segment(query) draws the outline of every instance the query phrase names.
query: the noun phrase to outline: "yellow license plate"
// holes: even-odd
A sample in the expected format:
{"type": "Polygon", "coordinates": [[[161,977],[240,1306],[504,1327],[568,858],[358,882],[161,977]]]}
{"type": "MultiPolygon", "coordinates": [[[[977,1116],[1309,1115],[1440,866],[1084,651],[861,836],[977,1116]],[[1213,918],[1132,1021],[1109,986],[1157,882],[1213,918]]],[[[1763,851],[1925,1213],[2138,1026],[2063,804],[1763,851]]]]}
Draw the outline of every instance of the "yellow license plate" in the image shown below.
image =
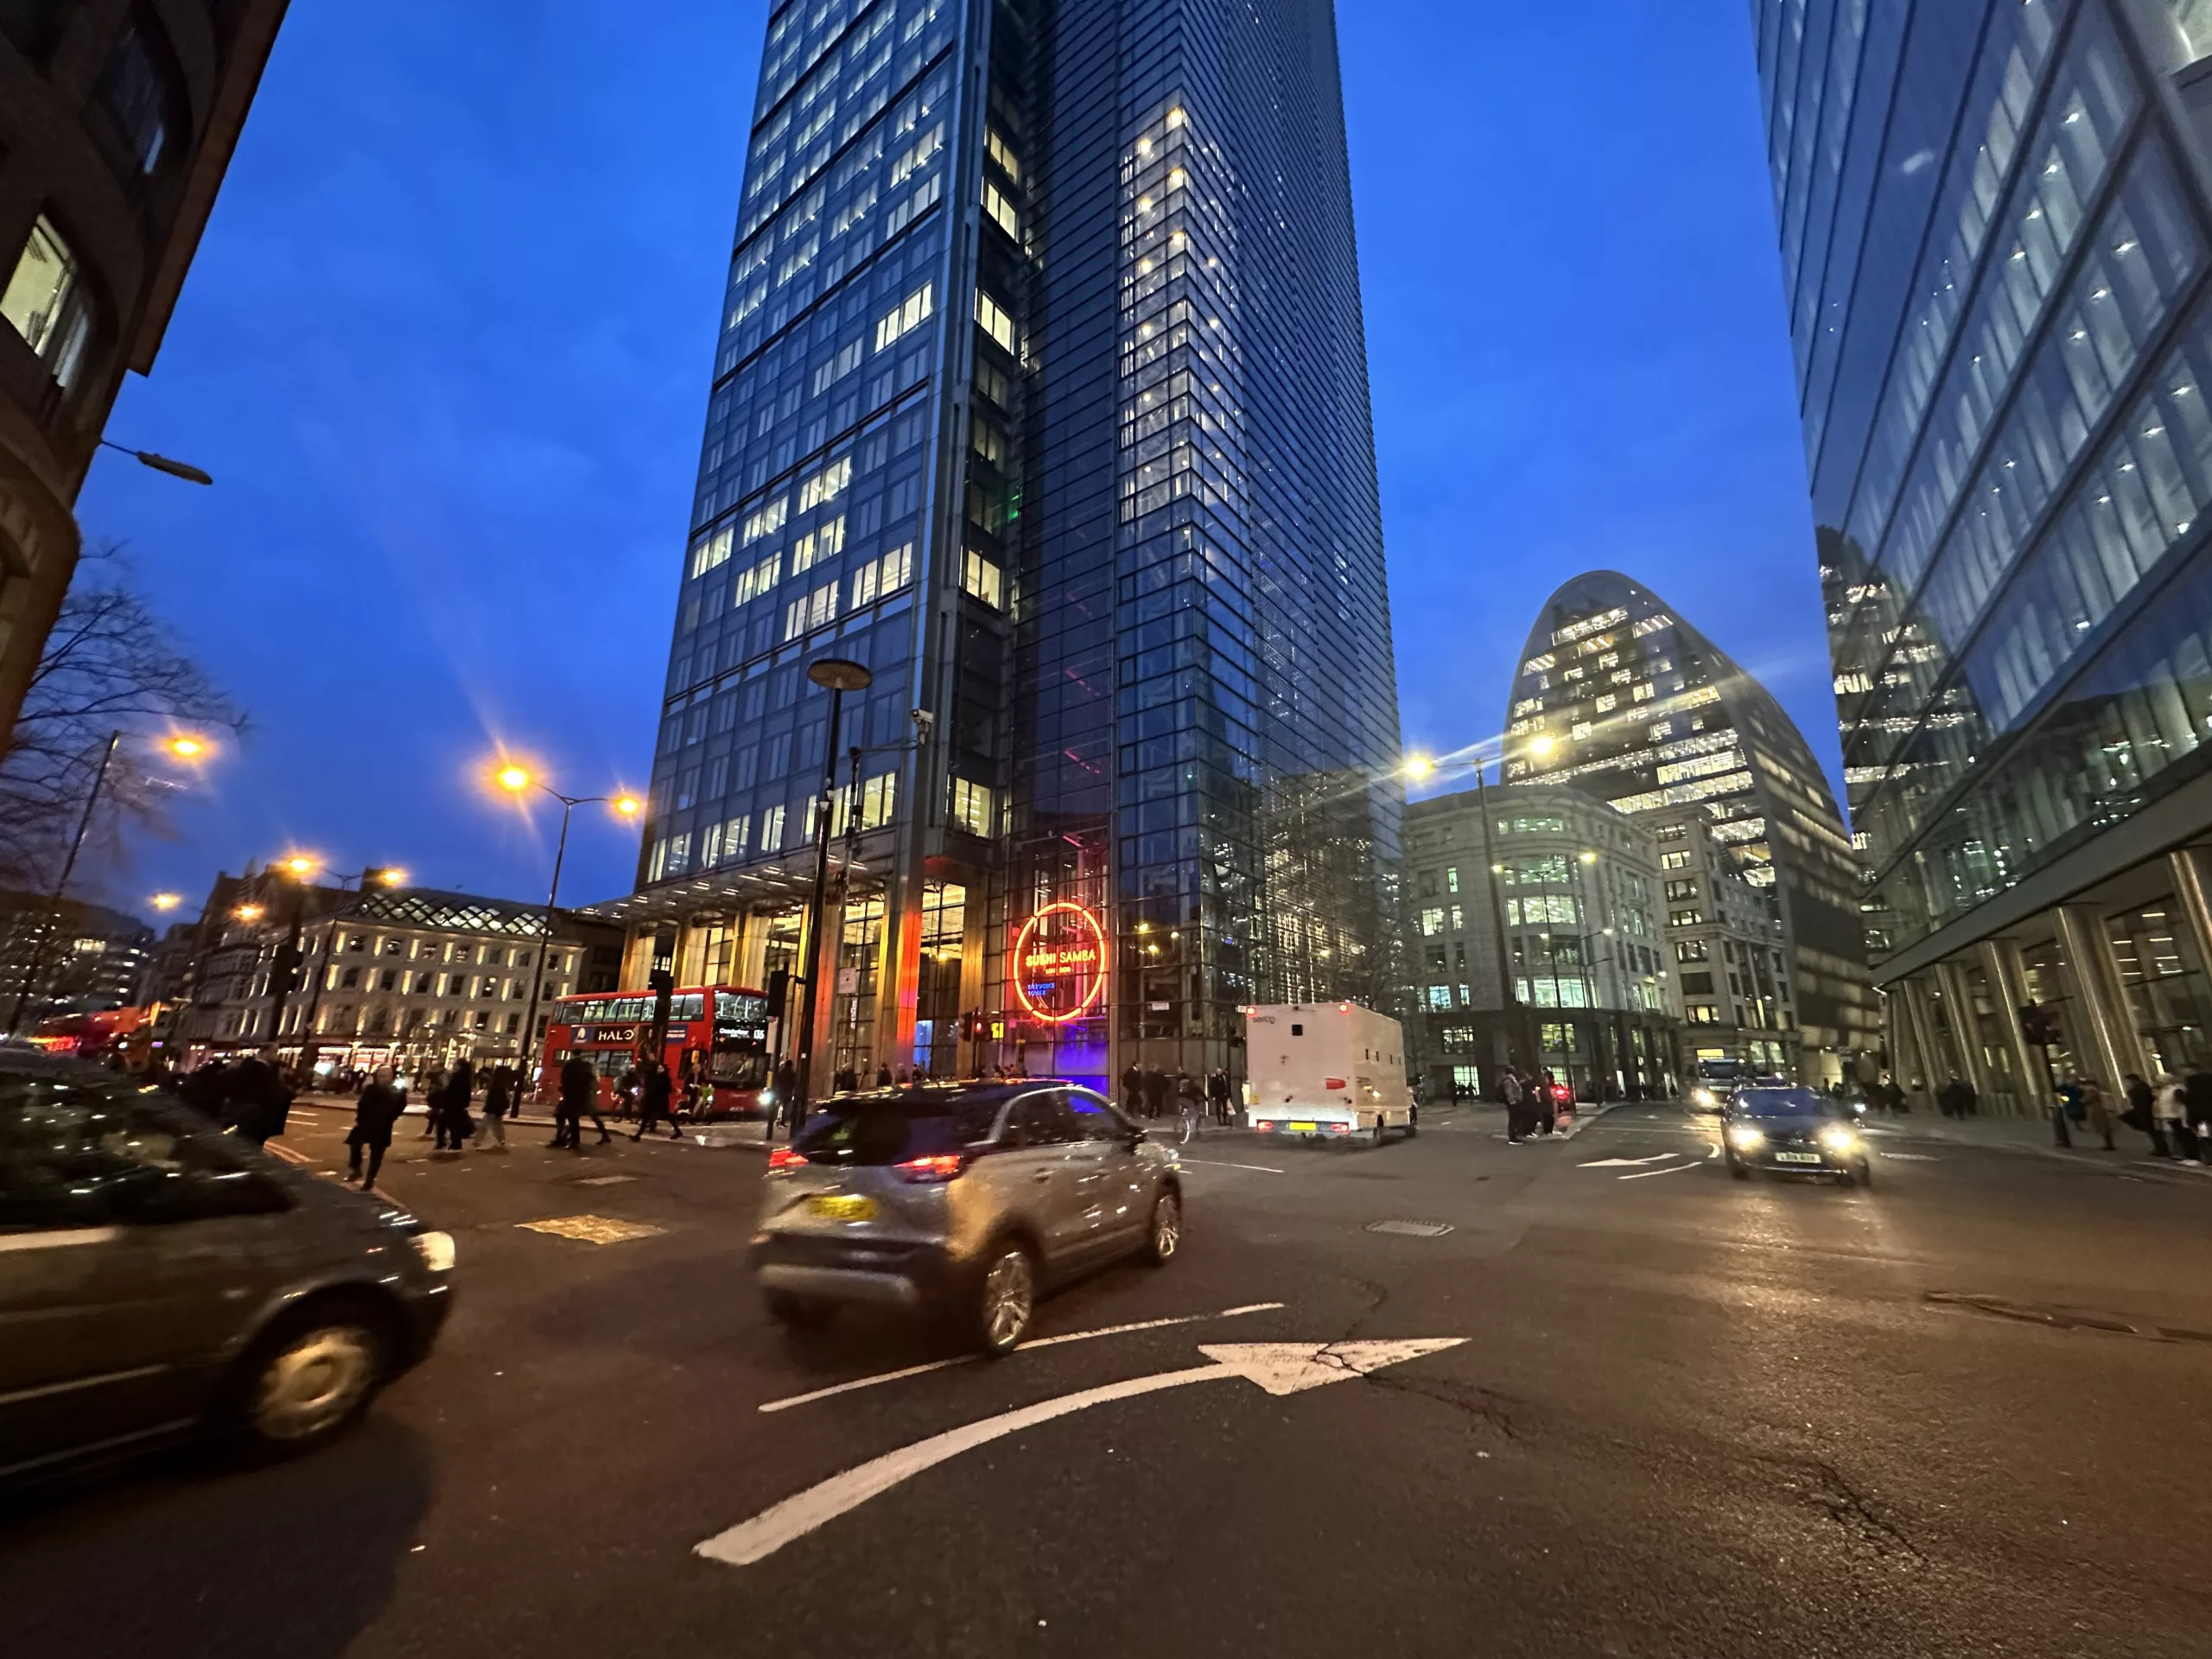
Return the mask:
{"type": "Polygon", "coordinates": [[[875,1201],[864,1197],[837,1195],[818,1195],[808,1198],[806,1206],[809,1213],[823,1218],[843,1222],[864,1222],[873,1220],[877,1213],[875,1201]]]}
{"type": "Polygon", "coordinates": [[[1292,1132],[1306,1134],[1318,1133],[1319,1127],[1316,1122],[1294,1122],[1288,1126],[1292,1132]]]}

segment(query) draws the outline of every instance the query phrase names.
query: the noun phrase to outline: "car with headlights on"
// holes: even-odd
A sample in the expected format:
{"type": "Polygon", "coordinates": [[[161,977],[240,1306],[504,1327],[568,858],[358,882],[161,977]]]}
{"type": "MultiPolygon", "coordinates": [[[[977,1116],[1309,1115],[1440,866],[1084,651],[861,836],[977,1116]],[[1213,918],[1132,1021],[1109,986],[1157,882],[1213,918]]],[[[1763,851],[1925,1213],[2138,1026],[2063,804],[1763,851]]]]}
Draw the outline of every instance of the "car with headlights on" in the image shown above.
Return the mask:
{"type": "Polygon", "coordinates": [[[1746,1180],[1754,1172],[1827,1177],[1847,1185],[1872,1185],[1871,1154],[1859,1128],[1847,1109],[1830,1098],[1803,1087],[1762,1086],[1738,1090],[1728,1103],[1722,1122],[1723,1153],[1731,1175],[1746,1180]]]}
{"type": "Polygon", "coordinates": [[[206,1430],[232,1433],[264,1454],[299,1452],[335,1438],[366,1408],[381,1386],[426,1356],[448,1312],[454,1243],[395,1205],[287,1166],[163,1092],[75,1062],[0,1052],[0,1482],[16,1482],[206,1430]]]}
{"type": "Polygon", "coordinates": [[[1132,1255],[1162,1267],[1177,1254],[1184,1230],[1179,1160],[1096,1093],[1059,1080],[1025,1080],[902,1088],[830,1098],[805,1120],[791,1145],[772,1151],[753,1253],[753,1269],[771,1316],[789,1327],[816,1324],[842,1305],[870,1304],[951,1313],[985,1353],[1009,1352],[1027,1335],[1039,1295],[1048,1287],[1102,1263],[1132,1255]]]}

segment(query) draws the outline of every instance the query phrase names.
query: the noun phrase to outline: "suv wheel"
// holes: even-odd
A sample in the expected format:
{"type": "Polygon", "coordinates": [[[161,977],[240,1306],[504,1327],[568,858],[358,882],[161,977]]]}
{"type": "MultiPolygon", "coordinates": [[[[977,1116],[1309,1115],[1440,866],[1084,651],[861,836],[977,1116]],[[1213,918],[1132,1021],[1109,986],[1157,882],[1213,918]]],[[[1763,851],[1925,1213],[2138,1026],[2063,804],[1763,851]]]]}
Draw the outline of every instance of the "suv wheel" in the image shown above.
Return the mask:
{"type": "Polygon", "coordinates": [[[998,1356],[1011,1352],[1025,1338],[1034,1313],[1038,1274],[1033,1256],[1027,1247],[1014,1241],[1001,1241],[988,1251],[978,1285],[975,1310],[976,1337],[988,1355],[998,1356]]]}
{"type": "Polygon", "coordinates": [[[276,1326],[251,1351],[238,1376],[233,1415],[256,1450],[266,1455],[284,1456],[307,1452],[337,1437],[362,1414],[379,1388],[386,1372],[386,1341],[372,1316],[357,1307],[335,1305],[324,1311],[311,1308],[276,1326]]]}
{"type": "Polygon", "coordinates": [[[1145,1255],[1146,1262],[1155,1267],[1165,1267],[1179,1250],[1182,1229],[1179,1195],[1172,1189],[1163,1191],[1156,1197],[1152,1212],[1145,1255]]]}

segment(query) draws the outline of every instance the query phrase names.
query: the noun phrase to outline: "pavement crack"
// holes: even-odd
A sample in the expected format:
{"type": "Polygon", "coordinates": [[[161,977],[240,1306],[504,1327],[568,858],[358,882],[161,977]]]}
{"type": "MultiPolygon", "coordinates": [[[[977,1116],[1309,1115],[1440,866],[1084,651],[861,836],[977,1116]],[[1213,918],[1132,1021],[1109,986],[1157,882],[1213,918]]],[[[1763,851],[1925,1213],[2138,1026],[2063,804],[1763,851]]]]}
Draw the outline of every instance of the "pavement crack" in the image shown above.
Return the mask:
{"type": "Polygon", "coordinates": [[[1471,1385],[1432,1377],[1420,1377],[1392,1370],[1368,1373],[1363,1379],[1370,1385],[1387,1391],[1414,1395],[1448,1407],[1475,1424],[1490,1429],[1509,1442],[1521,1443],[1525,1438],[1509,1409],[1523,1404],[1471,1385]]]}
{"type": "Polygon", "coordinates": [[[1828,1514],[1830,1519],[1855,1534],[1879,1554],[1904,1556],[1916,1564],[1925,1564],[1928,1557],[1897,1522],[1880,1512],[1872,1497],[1858,1490],[1836,1465],[1824,1459],[1777,1455],[1758,1457],[1755,1460],[1775,1469],[1809,1478],[1802,1489],[1796,1481],[1785,1483],[1793,1492],[1828,1514]]]}

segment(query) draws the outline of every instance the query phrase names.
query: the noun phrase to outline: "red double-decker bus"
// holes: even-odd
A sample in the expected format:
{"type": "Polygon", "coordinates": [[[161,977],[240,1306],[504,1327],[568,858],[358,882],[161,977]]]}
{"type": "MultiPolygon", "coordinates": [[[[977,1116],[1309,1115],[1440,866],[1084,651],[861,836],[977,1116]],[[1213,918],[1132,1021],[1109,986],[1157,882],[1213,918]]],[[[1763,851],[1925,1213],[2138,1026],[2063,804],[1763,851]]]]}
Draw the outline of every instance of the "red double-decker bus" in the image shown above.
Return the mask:
{"type": "MultiPolygon", "coordinates": [[[[696,1116],[702,1119],[741,1116],[762,1113],[760,1096],[770,1081],[766,997],[756,989],[717,987],[679,989],[673,994],[664,1058],[678,1085],[678,1106],[696,1084],[696,1116]]],[[[582,1055],[599,1074],[601,1109],[613,1104],[616,1083],[650,1046],[655,999],[650,992],[571,995],[554,1002],[540,1071],[540,1097],[550,1102],[558,1095],[558,1071],[571,1055],[582,1055]]]]}

